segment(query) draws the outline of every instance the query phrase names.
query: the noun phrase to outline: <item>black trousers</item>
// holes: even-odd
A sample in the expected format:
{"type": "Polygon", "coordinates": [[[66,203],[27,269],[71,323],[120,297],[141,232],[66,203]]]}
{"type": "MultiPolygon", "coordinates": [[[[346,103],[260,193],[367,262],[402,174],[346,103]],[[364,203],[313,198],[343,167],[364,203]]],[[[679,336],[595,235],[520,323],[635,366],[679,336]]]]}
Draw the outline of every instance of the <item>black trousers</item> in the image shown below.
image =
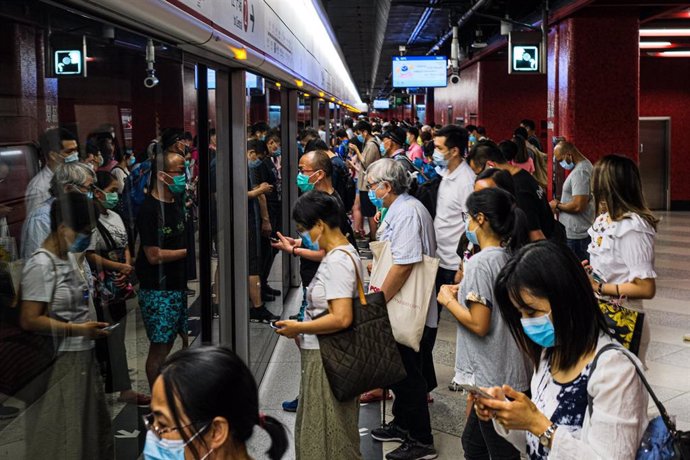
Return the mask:
{"type": "Polygon", "coordinates": [[[518,450],[508,441],[497,433],[494,428],[492,421],[484,422],[479,420],[474,409],[472,409],[461,438],[466,460],[518,460],[521,458],[518,450]]]}
{"type": "MultiPolygon", "coordinates": [[[[268,281],[275,257],[279,251],[271,246],[270,239],[262,235],[261,238],[261,274],[260,272],[262,287],[268,286],[268,281]]],[[[279,202],[268,202],[268,212],[273,236],[277,232],[282,230],[282,204],[279,202]]]]}
{"type": "MultiPolygon", "coordinates": [[[[392,410],[394,417],[394,423],[401,428],[409,432],[409,436],[413,439],[424,444],[433,444],[433,437],[431,433],[430,417],[427,399],[427,380],[423,372],[425,358],[428,354],[427,348],[430,344],[423,338],[420,344],[420,351],[416,352],[411,348],[398,344],[398,348],[407,374],[405,379],[391,387],[395,395],[392,410]]],[[[426,327],[424,334],[428,335],[430,328],[426,327]]]]}

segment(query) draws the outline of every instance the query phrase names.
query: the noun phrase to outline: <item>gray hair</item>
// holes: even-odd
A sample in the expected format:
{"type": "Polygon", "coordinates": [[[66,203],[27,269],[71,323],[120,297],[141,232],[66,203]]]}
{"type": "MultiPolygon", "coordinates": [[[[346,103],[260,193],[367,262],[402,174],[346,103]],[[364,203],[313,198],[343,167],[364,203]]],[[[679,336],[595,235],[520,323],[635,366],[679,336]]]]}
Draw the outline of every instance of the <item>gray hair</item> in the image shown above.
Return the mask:
{"type": "Polygon", "coordinates": [[[366,177],[369,182],[379,182],[386,181],[391,185],[393,194],[400,195],[408,191],[410,183],[411,177],[407,172],[404,166],[399,161],[389,158],[383,158],[376,161],[366,169],[366,177]]]}
{"type": "Polygon", "coordinates": [[[69,163],[61,164],[55,169],[50,185],[50,192],[53,197],[63,193],[64,187],[69,184],[84,186],[89,178],[95,181],[95,174],[88,166],[80,162],[73,162],[69,163]]]}

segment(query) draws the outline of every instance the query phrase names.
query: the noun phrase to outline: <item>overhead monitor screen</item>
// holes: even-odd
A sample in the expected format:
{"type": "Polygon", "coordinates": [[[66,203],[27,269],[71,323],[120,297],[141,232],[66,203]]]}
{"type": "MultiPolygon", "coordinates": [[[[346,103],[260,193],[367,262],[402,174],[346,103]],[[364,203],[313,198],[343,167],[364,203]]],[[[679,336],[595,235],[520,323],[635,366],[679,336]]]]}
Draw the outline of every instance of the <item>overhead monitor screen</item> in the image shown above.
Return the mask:
{"type": "Polygon", "coordinates": [[[512,72],[532,73],[539,72],[539,45],[512,45],[512,72]]]}
{"type": "Polygon", "coordinates": [[[377,99],[373,101],[373,108],[381,110],[385,109],[389,109],[390,104],[388,100],[386,99],[377,99]]]}
{"type": "Polygon", "coordinates": [[[443,87],[447,86],[447,60],[445,56],[393,56],[393,86],[398,88],[421,87],[443,87]]]}

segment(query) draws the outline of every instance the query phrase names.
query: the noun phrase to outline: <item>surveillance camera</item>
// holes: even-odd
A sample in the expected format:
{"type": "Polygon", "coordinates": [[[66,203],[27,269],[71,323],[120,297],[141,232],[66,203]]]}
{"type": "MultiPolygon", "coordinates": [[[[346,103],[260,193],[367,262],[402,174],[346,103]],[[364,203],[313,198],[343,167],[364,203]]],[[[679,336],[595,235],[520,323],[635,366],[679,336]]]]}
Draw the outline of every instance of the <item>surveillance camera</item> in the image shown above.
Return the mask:
{"type": "Polygon", "coordinates": [[[144,84],[146,88],[152,88],[156,86],[159,82],[158,78],[152,73],[150,73],[144,80],[144,84]]]}
{"type": "Polygon", "coordinates": [[[460,82],[460,78],[458,74],[454,74],[450,76],[450,82],[453,84],[457,84],[460,82]]]}

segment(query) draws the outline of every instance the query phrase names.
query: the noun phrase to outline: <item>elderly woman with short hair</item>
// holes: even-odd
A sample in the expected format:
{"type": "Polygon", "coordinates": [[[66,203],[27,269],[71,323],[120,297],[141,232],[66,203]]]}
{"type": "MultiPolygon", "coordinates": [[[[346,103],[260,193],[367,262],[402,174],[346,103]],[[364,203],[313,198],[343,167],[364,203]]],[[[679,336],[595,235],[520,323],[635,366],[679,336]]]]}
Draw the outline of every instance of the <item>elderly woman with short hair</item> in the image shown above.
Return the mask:
{"type": "MultiPolygon", "coordinates": [[[[388,302],[398,293],[409,277],[415,264],[422,261],[424,255],[435,257],[436,243],[432,217],[422,203],[407,193],[411,179],[400,161],[382,158],[370,166],[367,172],[366,185],[371,202],[380,209],[386,207],[387,211],[378,234],[380,240],[390,242],[393,264],[380,288],[388,302]]],[[[417,352],[406,346],[398,344],[407,375],[406,379],[391,387],[396,397],[393,404],[394,421],[372,432],[372,438],[381,441],[399,441],[404,443],[398,448],[386,457],[391,460],[413,458],[435,458],[436,453],[433,444],[427,398],[427,392],[436,386],[436,382],[427,382],[425,375],[433,375],[433,359],[431,354],[438,324],[438,310],[435,303],[436,295],[434,288],[429,300],[430,306],[419,351],[417,352]]]]}

